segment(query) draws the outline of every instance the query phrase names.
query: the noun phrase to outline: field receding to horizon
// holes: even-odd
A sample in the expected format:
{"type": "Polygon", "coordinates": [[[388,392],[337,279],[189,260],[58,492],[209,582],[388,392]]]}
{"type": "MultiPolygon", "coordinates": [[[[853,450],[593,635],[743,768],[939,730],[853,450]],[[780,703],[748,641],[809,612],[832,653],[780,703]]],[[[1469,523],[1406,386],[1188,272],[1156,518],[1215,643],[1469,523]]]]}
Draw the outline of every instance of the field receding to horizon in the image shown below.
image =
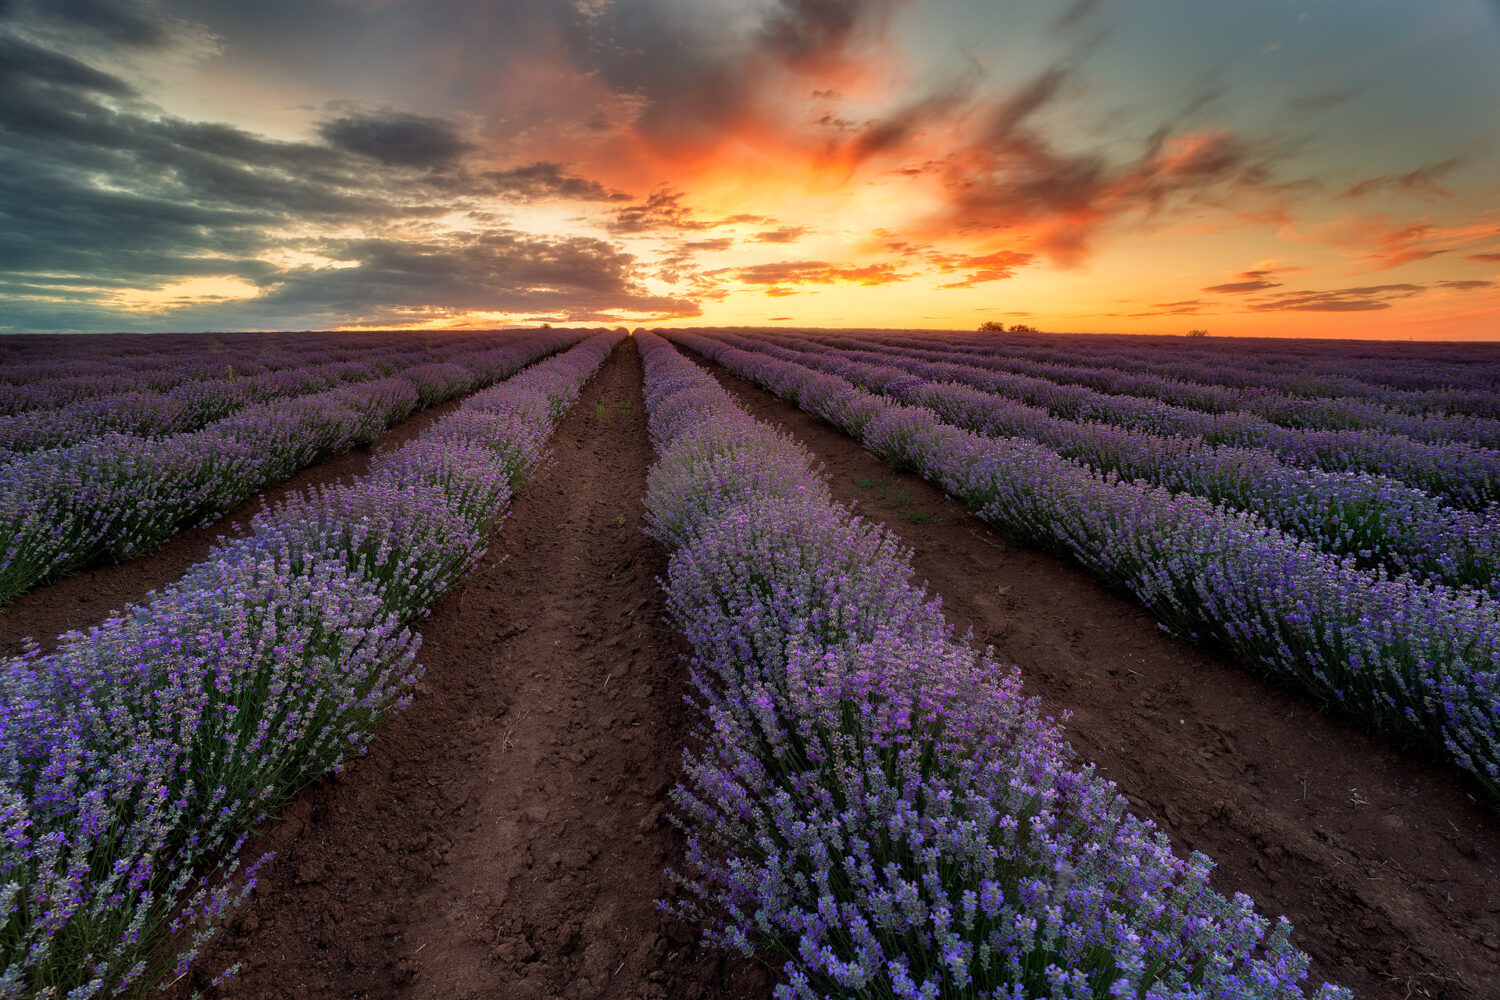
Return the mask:
{"type": "Polygon", "coordinates": [[[777,326],[0,336],[0,997],[225,996],[763,998],[1486,998],[1500,989],[1500,344],[1038,333],[1024,328],[966,332],[777,326]]]}

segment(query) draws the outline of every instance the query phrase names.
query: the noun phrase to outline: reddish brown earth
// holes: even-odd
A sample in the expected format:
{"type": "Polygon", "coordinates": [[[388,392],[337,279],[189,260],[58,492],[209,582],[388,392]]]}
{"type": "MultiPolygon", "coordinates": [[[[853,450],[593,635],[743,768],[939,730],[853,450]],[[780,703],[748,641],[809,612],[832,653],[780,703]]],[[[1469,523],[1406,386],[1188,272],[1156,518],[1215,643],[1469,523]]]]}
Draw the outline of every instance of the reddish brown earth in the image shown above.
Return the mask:
{"type": "Polygon", "coordinates": [[[94,567],[16,597],[10,604],[0,609],[0,656],[16,655],[23,649],[26,638],[34,638],[42,649],[51,651],[61,633],[94,625],[128,604],[143,602],[149,592],[178,580],[189,567],[204,560],[221,536],[247,526],[254,514],[296,492],[313,486],[349,480],[366,472],[374,454],[401,446],[462,403],[456,400],[420,412],[386,432],[371,448],[357,448],[300,471],[283,482],[252,497],[206,526],[184,530],[149,555],[118,564],[94,567]]]}
{"type": "Polygon", "coordinates": [[[607,362],[552,438],[552,457],[520,494],[479,569],[418,623],[426,672],[410,709],[385,724],[368,756],[296,799],[249,853],[277,852],[244,910],[190,977],[201,988],[213,972],[240,961],[244,970],[218,994],[239,997],[592,998],[767,997],[773,981],[764,969],[693,944],[694,929],[659,913],[655,903],[673,889],[662,871],[683,853],[682,837],[662,818],[689,730],[683,649],[663,622],[663,599],[654,579],[665,571],[665,551],[642,534],[642,500],[651,453],[642,410],[640,361],[633,342],[627,342],[607,362]]]}
{"type": "Polygon", "coordinates": [[[1054,716],[1071,709],[1066,728],[1078,754],[1116,782],[1138,812],[1166,829],[1177,847],[1202,851],[1219,862],[1214,881],[1223,892],[1247,892],[1263,913],[1286,915],[1296,927],[1293,942],[1313,956],[1312,977],[1352,987],[1361,998],[1500,999],[1500,813],[1462,776],[1397,753],[1389,745],[1317,710],[1310,700],[1262,681],[1226,658],[1165,634],[1143,608],[1074,566],[992,531],[919,477],[896,473],[847,436],[697,356],[756,417],[787,430],[824,462],[836,496],[901,537],[914,551],[915,571],[942,600],[949,622],[1021,669],[1028,688],[1054,716]]]}

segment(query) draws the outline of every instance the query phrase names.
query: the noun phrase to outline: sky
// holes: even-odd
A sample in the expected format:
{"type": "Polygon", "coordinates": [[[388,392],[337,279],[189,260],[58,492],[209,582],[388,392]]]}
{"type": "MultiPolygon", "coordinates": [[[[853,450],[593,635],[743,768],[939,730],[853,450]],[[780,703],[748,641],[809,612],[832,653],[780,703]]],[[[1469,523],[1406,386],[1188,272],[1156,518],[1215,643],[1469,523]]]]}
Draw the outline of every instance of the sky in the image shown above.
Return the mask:
{"type": "Polygon", "coordinates": [[[1500,1],[1486,0],[254,0],[0,0],[0,332],[67,331],[730,325],[974,329],[983,321],[1075,332],[1500,340],[1500,1]]]}

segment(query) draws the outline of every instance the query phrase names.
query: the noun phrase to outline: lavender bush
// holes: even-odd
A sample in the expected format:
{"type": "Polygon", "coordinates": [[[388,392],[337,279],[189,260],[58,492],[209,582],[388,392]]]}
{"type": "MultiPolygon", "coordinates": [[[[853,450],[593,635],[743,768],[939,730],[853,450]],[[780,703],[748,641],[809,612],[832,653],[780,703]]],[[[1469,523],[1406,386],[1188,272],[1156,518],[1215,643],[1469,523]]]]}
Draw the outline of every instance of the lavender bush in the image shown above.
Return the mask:
{"type": "Polygon", "coordinates": [[[419,638],[404,627],[471,566],[509,502],[520,453],[524,472],[540,462],[555,400],[573,397],[619,339],[603,334],[469,401],[496,420],[477,422],[454,416],[473,436],[437,424],[419,441],[381,458],[372,474],[353,484],[312,491],[254,518],[249,536],[225,541],[177,583],[95,628],[63,637],[55,654],[30,653],[0,662],[0,997],[108,997],[150,986],[162,972],[154,963],[170,943],[181,948],[172,974],[181,975],[220,919],[253,886],[254,874],[229,864],[250,826],[301,787],[363,750],[380,718],[405,706],[420,668],[414,660],[419,638]],[[515,427],[521,445],[493,437],[515,427]]]}
{"type": "MultiPolygon", "coordinates": [[[[793,336],[815,338],[818,342],[873,349],[946,350],[989,358],[1002,356],[1155,375],[1223,400],[1235,400],[1234,390],[1248,390],[1248,395],[1280,394],[1293,401],[1331,402],[1340,406],[1350,401],[1371,401],[1390,408],[1416,414],[1445,413],[1500,418],[1500,364],[1490,346],[1475,344],[1410,344],[1338,341],[1218,339],[1193,343],[1171,338],[1085,335],[1011,336],[949,334],[937,339],[930,332],[846,331],[792,331],[793,336]]],[[[1235,408],[1231,403],[1207,408],[1235,408]]]]}
{"type": "Polygon", "coordinates": [[[1270,524],[1366,567],[1383,566],[1396,573],[1409,572],[1451,585],[1476,587],[1500,594],[1500,505],[1493,504],[1483,513],[1448,508],[1432,495],[1385,476],[1329,472],[1292,465],[1261,449],[1209,445],[1196,438],[1150,434],[1105,423],[1058,418],[1043,409],[958,384],[926,381],[899,363],[876,366],[840,357],[787,350],[742,337],[720,337],[721,342],[841,376],[864,388],[936,412],[945,422],[990,436],[1032,439],[1100,471],[1187,493],[1260,515],[1270,524]]]}
{"type": "MultiPolygon", "coordinates": [[[[1070,555],[1106,579],[1132,591],[1172,630],[1225,644],[1248,664],[1336,706],[1372,729],[1422,744],[1473,776],[1489,792],[1500,797],[1500,603],[1484,595],[1360,569],[1247,515],[1195,497],[1099,474],[1034,442],[987,438],[943,424],[931,410],[892,404],[844,382],[843,395],[867,398],[846,408],[879,414],[864,420],[858,435],[870,450],[897,466],[916,470],[991,524],[1070,555]]],[[[769,356],[750,354],[695,335],[673,334],[732,370],[794,400],[800,383],[818,378],[823,399],[835,390],[825,377],[769,356]]]]}
{"type": "MultiPolygon", "coordinates": [[[[72,445],[111,431],[149,437],[189,432],[227,417],[249,405],[262,404],[373,381],[401,372],[400,380],[413,389],[425,379],[430,399],[449,398],[473,386],[502,377],[507,371],[485,371],[499,339],[492,336],[473,341],[464,337],[434,352],[430,344],[396,342],[381,356],[371,356],[369,346],[355,344],[339,345],[326,363],[317,363],[320,352],[279,362],[287,366],[241,376],[231,364],[222,369],[197,367],[193,361],[204,354],[182,345],[172,352],[180,379],[163,378],[163,373],[152,369],[109,378],[103,383],[115,388],[122,378],[137,380],[130,390],[109,395],[83,395],[73,401],[56,400],[56,409],[44,405],[57,380],[14,387],[37,395],[33,407],[0,417],[0,456],[72,445]],[[468,373],[467,379],[454,377],[456,367],[468,373]]],[[[424,404],[414,394],[408,413],[424,404]]]]}
{"type": "MultiPolygon", "coordinates": [[[[1020,694],[1020,677],[973,653],[953,636],[937,605],[912,583],[909,559],[890,535],[833,504],[804,452],[739,412],[721,391],[696,422],[672,398],[712,399],[717,385],[655,336],[643,336],[647,401],[660,460],[650,474],[647,502],[653,533],[674,549],[665,582],[671,615],[693,645],[692,679],[702,722],[674,800],[689,843],[682,915],[713,921],[712,939],[727,948],[777,955],[788,978],[778,997],[1301,997],[1308,959],[1289,944],[1286,920],[1270,925],[1243,895],[1227,899],[1208,886],[1208,858],[1177,859],[1159,830],[1128,815],[1113,785],[1074,765],[1057,725],[1020,694]]],[[[1315,996],[1346,997],[1348,992],[1324,985],[1315,996]]]]}
{"type": "Polygon", "coordinates": [[[56,654],[15,658],[0,666],[0,787],[7,802],[0,866],[5,907],[0,912],[0,995],[111,996],[141,981],[150,951],[163,947],[179,906],[208,919],[234,896],[221,875],[205,880],[202,873],[236,848],[245,829],[281,798],[361,748],[380,713],[399,707],[415,674],[416,638],[401,628],[371,584],[333,563],[303,567],[299,574],[272,550],[240,547],[222,551],[144,606],[64,639],[56,654]]]}
{"type": "MultiPolygon", "coordinates": [[[[244,408],[195,432],[154,438],[119,434],[104,435],[67,448],[40,451],[0,465],[0,604],[41,582],[101,561],[121,561],[154,549],[186,526],[212,519],[260,490],[306,466],[355,447],[370,445],[388,426],[409,414],[412,401],[445,399],[444,392],[469,391],[480,377],[460,364],[448,363],[418,367],[399,379],[380,379],[244,408]]],[[[484,377],[511,372],[579,341],[581,334],[559,331],[512,340],[503,347],[483,352],[484,377]]]]}
{"type": "Polygon", "coordinates": [[[864,349],[927,360],[972,365],[1045,379],[1062,384],[1078,384],[1107,394],[1153,398],[1174,406],[1214,413],[1244,412],[1285,427],[1321,430],[1368,429],[1429,442],[1467,441],[1489,448],[1500,447],[1500,420],[1488,417],[1403,408],[1370,397],[1312,396],[1276,390],[1263,381],[1235,387],[1212,384],[1223,364],[1189,369],[1194,377],[1173,377],[1140,370],[1121,370],[1119,357],[1111,357],[1108,363],[1080,364],[1077,359],[1059,360],[961,348],[931,341],[921,347],[885,345],[869,341],[858,344],[864,349]]]}
{"type": "MultiPolygon", "coordinates": [[[[1005,359],[996,360],[997,367],[911,359],[901,365],[907,372],[929,380],[969,386],[1045,409],[1055,416],[1071,420],[1101,422],[1151,434],[1196,437],[1210,444],[1265,449],[1293,464],[1336,472],[1356,472],[1388,476],[1444,498],[1449,503],[1478,511],[1500,500],[1500,449],[1480,447],[1468,441],[1428,442],[1378,429],[1284,427],[1245,411],[1205,412],[1142,396],[1111,394],[1082,385],[1004,370],[1005,359]]],[[[839,364],[888,363],[892,355],[873,351],[822,347],[832,362],[823,369],[854,380],[857,369],[841,370],[839,364]]]]}

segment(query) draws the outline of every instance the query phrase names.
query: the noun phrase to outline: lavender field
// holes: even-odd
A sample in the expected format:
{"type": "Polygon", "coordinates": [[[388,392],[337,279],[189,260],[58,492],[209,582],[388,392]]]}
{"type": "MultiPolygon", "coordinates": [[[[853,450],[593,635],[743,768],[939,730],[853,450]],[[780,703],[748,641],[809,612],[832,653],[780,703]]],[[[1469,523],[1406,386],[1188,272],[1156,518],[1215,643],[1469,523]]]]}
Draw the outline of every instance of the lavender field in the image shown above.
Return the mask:
{"type": "MultiPolygon", "coordinates": [[[[687,329],[8,338],[0,342],[0,599],[52,629],[14,642],[0,670],[0,997],[110,997],[190,988],[309,995],[427,996],[458,989],[407,944],[479,942],[463,986],[477,995],[1112,998],[1462,997],[1500,988],[1495,822],[1500,796],[1500,356],[1495,347],[898,331],[687,329]],[[1036,650],[993,642],[971,608],[999,600],[1020,626],[1043,616],[984,564],[935,580],[923,553],[941,537],[948,562],[1014,549],[1037,590],[1066,587],[1146,629],[1129,647],[1137,678],[1194,656],[1205,701],[1173,700],[1168,727],[1207,735],[1215,788],[1157,802],[1129,782],[1131,756],[1189,769],[1166,748],[1113,749],[1104,719],[1144,714],[1108,684],[1038,689],[1031,659],[1071,641],[1048,622],[1036,650]],[[281,899],[350,909],[339,866],[367,841],[402,856],[402,901],[436,885],[494,887],[503,900],[460,922],[385,900],[382,917],[276,923],[281,899]],[[125,578],[222,516],[226,526],[207,556],[99,618],[60,598],[80,580],[125,578]],[[1388,788],[1303,774],[1301,800],[1265,803],[1263,733],[1287,717],[1314,742],[1284,748],[1330,767],[1398,769],[1388,788]],[[598,896],[576,891],[544,916],[508,922],[536,885],[579,879],[658,909],[661,931],[610,931],[598,896]],[[480,664],[455,704],[504,703],[485,716],[443,723],[441,663],[480,664]],[[411,778],[378,806],[302,810],[404,772],[411,778]],[[646,740],[665,776],[631,784],[621,757],[646,740]],[[612,595],[597,613],[561,613],[551,633],[534,621],[583,592],[612,595]],[[520,679],[562,678],[585,664],[579,687],[523,696],[520,679]],[[646,818],[590,825],[587,815],[623,797],[646,818]],[[490,816],[479,788],[512,780],[527,789],[490,816]],[[1264,703],[1259,713],[1208,705],[1226,684],[1264,703]],[[520,771],[526,740],[548,747],[556,773],[520,771]],[[1338,881],[1400,856],[1388,887],[1338,881]],[[593,464],[613,460],[626,497],[607,501],[593,464]],[[325,462],[368,451],[361,473],[316,478],[325,462]],[[421,798],[442,781],[464,788],[450,815],[421,798]],[[420,748],[470,730],[461,760],[420,748]],[[485,857],[506,851],[525,861],[503,884],[485,857]],[[554,498],[510,532],[538,482],[554,498]],[[1421,855],[1454,869],[1447,889],[1416,867],[1421,855]],[[312,478],[272,503],[246,504],[297,475],[312,478]],[[425,410],[431,419],[397,447],[381,444],[425,410]],[[954,509],[911,503],[922,480],[954,509]],[[1249,847],[1219,849],[1217,822],[1249,847]],[[1345,855],[1302,841],[1313,828],[1345,855]]],[[[382,898],[381,878],[363,877],[367,914],[382,898]]]]}

